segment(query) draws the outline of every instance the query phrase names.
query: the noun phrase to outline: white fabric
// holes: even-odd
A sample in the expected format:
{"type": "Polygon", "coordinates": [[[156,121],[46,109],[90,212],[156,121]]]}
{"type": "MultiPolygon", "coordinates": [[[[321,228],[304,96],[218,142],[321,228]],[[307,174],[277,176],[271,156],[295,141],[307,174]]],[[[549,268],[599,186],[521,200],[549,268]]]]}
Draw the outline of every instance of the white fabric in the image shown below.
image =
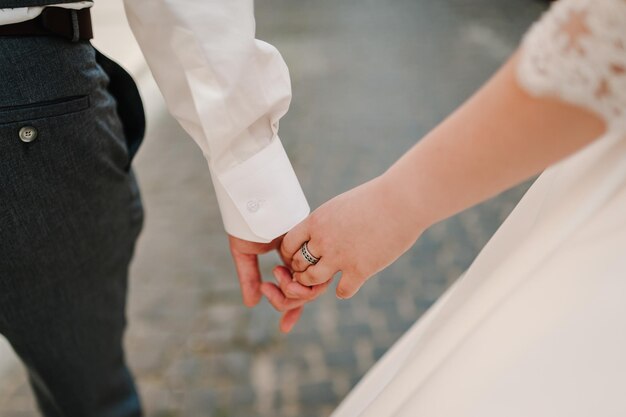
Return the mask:
{"type": "Polygon", "coordinates": [[[76,10],[92,7],[94,2],[90,1],[80,1],[73,3],[67,3],[55,4],[47,6],[26,7],[16,8],[10,8],[0,9],[0,25],[5,25],[23,22],[34,19],[40,15],[46,7],[57,7],[76,10]]]}
{"type": "MultiPolygon", "coordinates": [[[[291,88],[288,70],[278,51],[270,45],[255,38],[255,24],[252,0],[125,0],[128,20],[172,114],[200,147],[208,162],[226,231],[230,234],[249,241],[268,242],[285,233],[307,216],[310,210],[299,183],[277,133],[280,118],[287,112],[291,98],[291,88]]],[[[0,25],[22,22],[39,16],[45,7],[27,7],[12,9],[0,9],[0,25]]],[[[76,9],[91,7],[94,2],[83,1],[55,6],[76,9]]]]}
{"type": "Polygon", "coordinates": [[[622,63],[625,53],[620,46],[626,35],[626,0],[560,0],[525,37],[518,72],[520,84],[533,94],[554,96],[590,109],[603,116],[609,127],[604,137],[543,173],[468,270],[371,370],[331,417],[565,417],[622,417],[626,415],[626,243],[626,103],[623,79],[626,75],[610,69],[613,63],[622,63]],[[576,47],[568,47],[561,29],[580,13],[586,32],[576,47]],[[608,93],[597,95],[598,87],[604,83],[608,93]]]}
{"type": "Polygon", "coordinates": [[[519,66],[519,77],[522,84],[531,92],[537,95],[550,94],[556,95],[568,101],[598,112],[609,124],[619,123],[624,130],[626,106],[626,31],[624,27],[626,20],[626,2],[622,0],[601,0],[592,6],[602,9],[596,13],[591,6],[589,0],[569,0],[556,2],[547,17],[534,25],[524,39],[525,52],[519,66]]]}
{"type": "Polygon", "coordinates": [[[252,0],[125,0],[127,16],[131,27],[165,99],[171,113],[200,147],[208,161],[226,230],[232,235],[251,241],[267,242],[286,232],[309,214],[308,204],[277,134],[279,120],[287,111],[292,97],[288,69],[275,47],[255,38],[255,24],[252,0]]]}

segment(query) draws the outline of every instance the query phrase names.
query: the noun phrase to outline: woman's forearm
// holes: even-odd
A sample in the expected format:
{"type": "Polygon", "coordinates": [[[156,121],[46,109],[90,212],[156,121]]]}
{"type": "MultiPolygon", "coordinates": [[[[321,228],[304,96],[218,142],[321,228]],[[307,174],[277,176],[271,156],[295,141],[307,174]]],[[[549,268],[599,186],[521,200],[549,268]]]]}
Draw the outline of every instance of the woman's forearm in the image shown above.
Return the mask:
{"type": "Polygon", "coordinates": [[[285,236],[281,248],[284,259],[290,259],[295,281],[305,287],[324,283],[338,271],[343,273],[337,288],[337,295],[342,298],[351,297],[369,277],[386,267],[408,249],[426,228],[439,221],[480,202],[528,178],[583,147],[602,135],[606,125],[599,116],[556,99],[532,97],[521,88],[516,79],[516,56],[514,56],[484,87],[408,152],[383,175],[330,200],[285,236]],[[313,267],[300,253],[304,241],[311,252],[322,259],[313,267]]]}
{"type": "Polygon", "coordinates": [[[556,99],[532,97],[519,86],[515,74],[516,54],[471,98],[409,151],[379,179],[384,182],[388,201],[401,216],[418,230],[444,219],[493,196],[529,178],[588,144],[601,135],[605,128],[603,120],[588,111],[556,99]]]}

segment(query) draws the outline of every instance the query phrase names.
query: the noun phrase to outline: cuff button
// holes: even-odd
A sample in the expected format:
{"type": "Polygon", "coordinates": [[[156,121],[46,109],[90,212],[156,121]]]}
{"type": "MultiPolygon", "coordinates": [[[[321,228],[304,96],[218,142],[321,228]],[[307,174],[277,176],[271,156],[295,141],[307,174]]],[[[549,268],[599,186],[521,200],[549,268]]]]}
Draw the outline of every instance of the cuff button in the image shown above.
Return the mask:
{"type": "Polygon", "coordinates": [[[249,212],[254,213],[258,211],[260,209],[261,205],[260,201],[256,200],[251,200],[247,202],[246,207],[249,212]]]}

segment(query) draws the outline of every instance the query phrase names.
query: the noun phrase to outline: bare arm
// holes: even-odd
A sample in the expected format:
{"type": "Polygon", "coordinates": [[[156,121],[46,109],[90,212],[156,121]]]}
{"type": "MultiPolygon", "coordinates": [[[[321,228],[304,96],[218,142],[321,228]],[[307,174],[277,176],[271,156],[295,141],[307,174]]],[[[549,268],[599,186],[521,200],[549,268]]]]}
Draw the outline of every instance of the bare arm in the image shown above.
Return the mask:
{"type": "Polygon", "coordinates": [[[606,127],[604,121],[592,112],[556,99],[532,97],[519,86],[515,76],[515,54],[479,91],[410,150],[383,175],[327,202],[285,237],[282,248],[283,256],[293,258],[293,267],[295,279],[303,285],[315,285],[325,282],[337,272],[342,271],[342,278],[337,289],[337,295],[342,298],[351,297],[369,277],[389,265],[410,247],[426,228],[437,222],[489,198],[536,174],[600,137],[606,127]],[[319,264],[309,267],[298,251],[304,241],[309,241],[309,248],[313,254],[322,258],[319,264]]]}
{"type": "Polygon", "coordinates": [[[417,221],[416,229],[428,226],[487,199],[527,179],[600,137],[605,128],[603,120],[591,112],[556,99],[532,97],[518,85],[515,75],[517,55],[514,55],[479,91],[410,150],[380,178],[387,186],[389,203],[407,221],[417,221]]]}
{"type": "MultiPolygon", "coordinates": [[[[340,270],[343,274],[336,291],[339,298],[351,297],[368,278],[391,263],[410,247],[425,229],[437,222],[491,197],[536,174],[601,137],[604,130],[626,134],[626,2],[611,0],[559,0],[527,32],[518,51],[479,91],[410,150],[384,174],[327,202],[284,237],[281,249],[284,259],[292,258],[295,282],[285,278],[286,271],[280,267],[276,272],[282,293],[290,297],[316,296],[308,286],[325,282],[340,270]],[[300,245],[308,240],[309,251],[322,259],[315,266],[310,266],[299,252],[300,245]]],[[[270,302],[277,292],[264,291],[270,302]]]]}

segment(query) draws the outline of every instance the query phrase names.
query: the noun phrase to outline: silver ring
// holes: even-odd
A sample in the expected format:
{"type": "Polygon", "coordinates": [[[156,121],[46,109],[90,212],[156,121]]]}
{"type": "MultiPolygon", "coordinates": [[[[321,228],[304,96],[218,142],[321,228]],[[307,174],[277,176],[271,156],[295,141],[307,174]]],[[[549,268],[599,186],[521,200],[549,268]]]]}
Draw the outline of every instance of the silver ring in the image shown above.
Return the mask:
{"type": "Polygon", "coordinates": [[[309,252],[308,247],[308,242],[305,242],[301,247],[301,252],[304,258],[309,264],[314,265],[318,263],[320,259],[314,256],[309,252]]]}

